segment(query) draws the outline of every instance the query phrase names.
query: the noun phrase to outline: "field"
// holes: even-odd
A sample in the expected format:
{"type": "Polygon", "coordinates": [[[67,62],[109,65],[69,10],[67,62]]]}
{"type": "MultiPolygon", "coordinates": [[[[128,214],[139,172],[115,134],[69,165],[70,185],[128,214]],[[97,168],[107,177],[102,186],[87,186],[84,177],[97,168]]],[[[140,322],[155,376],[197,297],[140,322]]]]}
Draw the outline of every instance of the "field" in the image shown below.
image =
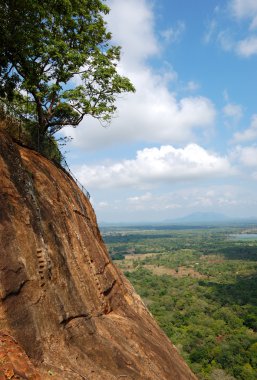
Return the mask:
{"type": "Polygon", "coordinates": [[[207,227],[195,226],[110,227],[101,229],[103,236],[113,259],[129,279],[161,327],[170,338],[200,380],[257,380],[257,243],[256,226],[244,225],[216,226],[207,227]]]}

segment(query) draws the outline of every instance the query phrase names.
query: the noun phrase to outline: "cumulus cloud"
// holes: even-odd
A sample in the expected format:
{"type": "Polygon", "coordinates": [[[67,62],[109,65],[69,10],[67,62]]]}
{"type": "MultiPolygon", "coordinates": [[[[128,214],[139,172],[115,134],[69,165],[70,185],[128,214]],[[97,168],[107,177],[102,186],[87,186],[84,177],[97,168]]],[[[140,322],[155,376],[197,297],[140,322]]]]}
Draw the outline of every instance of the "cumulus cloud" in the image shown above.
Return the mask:
{"type": "Polygon", "coordinates": [[[127,66],[131,69],[136,65],[140,64],[152,55],[158,54],[160,50],[158,42],[155,36],[154,27],[154,15],[152,5],[144,0],[128,0],[124,1],[118,0],[109,0],[108,4],[111,8],[111,12],[108,16],[107,21],[113,36],[115,42],[123,47],[122,51],[123,53],[123,64],[127,66]]]}
{"type": "Polygon", "coordinates": [[[238,146],[233,153],[234,157],[237,157],[238,161],[245,166],[250,168],[254,168],[257,167],[257,146],[253,145],[254,146],[248,146],[244,147],[238,146]]]}
{"type": "MultiPolygon", "coordinates": [[[[119,69],[122,74],[128,76],[136,87],[137,93],[127,95],[117,101],[118,111],[117,118],[113,119],[111,127],[106,129],[100,128],[99,124],[91,118],[86,118],[77,129],[68,128],[63,130],[65,134],[73,137],[73,143],[87,150],[94,150],[117,144],[133,142],[170,143],[193,141],[197,141],[199,133],[205,135],[211,133],[216,114],[215,107],[208,98],[199,96],[188,96],[180,98],[169,89],[176,75],[172,68],[165,67],[163,72],[155,72],[146,62],[151,56],[160,54],[160,45],[155,36],[153,11],[149,2],[145,0],[110,0],[111,13],[108,19],[114,42],[123,46],[123,52],[119,69]]],[[[191,82],[191,90],[196,88],[195,83],[191,82]]]]}
{"type": "Polygon", "coordinates": [[[139,187],[153,187],[157,184],[202,179],[226,176],[234,174],[234,170],[226,157],[222,157],[208,151],[196,144],[190,144],[183,148],[175,148],[170,145],[161,146],[160,148],[147,148],[138,151],[135,159],[127,160],[123,160],[119,162],[99,165],[84,165],[76,170],[76,175],[82,183],[86,183],[90,188],[119,187],[139,187]]]}
{"type": "Polygon", "coordinates": [[[252,120],[249,128],[248,128],[241,132],[236,132],[233,137],[233,140],[231,141],[238,143],[256,140],[257,138],[257,114],[256,114],[252,116],[252,120]]]}
{"type": "Polygon", "coordinates": [[[109,146],[119,143],[127,143],[135,141],[158,143],[167,143],[182,142],[196,139],[195,132],[211,132],[216,113],[213,105],[207,98],[201,97],[185,97],[178,101],[174,95],[170,93],[164,85],[159,81],[155,81],[151,74],[146,71],[141,76],[136,83],[140,83],[136,96],[128,96],[126,102],[119,103],[119,117],[113,120],[111,127],[106,129],[100,128],[97,122],[92,120],[87,119],[82,123],[78,129],[68,129],[67,134],[74,138],[75,144],[88,150],[109,146]]]}

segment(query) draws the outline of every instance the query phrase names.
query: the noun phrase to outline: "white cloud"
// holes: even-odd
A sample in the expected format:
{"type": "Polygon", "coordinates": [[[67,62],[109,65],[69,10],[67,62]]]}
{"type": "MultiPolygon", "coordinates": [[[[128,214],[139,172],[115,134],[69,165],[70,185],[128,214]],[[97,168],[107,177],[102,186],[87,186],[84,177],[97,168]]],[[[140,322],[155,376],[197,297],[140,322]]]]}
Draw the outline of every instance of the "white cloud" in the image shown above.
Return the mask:
{"type": "Polygon", "coordinates": [[[83,166],[76,170],[76,175],[82,183],[86,183],[89,188],[125,187],[131,186],[132,187],[153,187],[157,184],[171,182],[175,182],[227,176],[234,174],[234,169],[232,168],[228,159],[209,152],[198,145],[194,144],[190,144],[183,148],[177,149],[170,145],[162,146],[159,148],[147,148],[138,151],[135,159],[129,160],[123,160],[119,162],[100,165],[83,166]]]}
{"type": "MultiPolygon", "coordinates": [[[[136,87],[137,93],[127,95],[117,101],[118,111],[118,117],[113,120],[110,128],[104,129],[99,127],[99,123],[91,118],[86,118],[77,129],[67,128],[62,131],[73,138],[73,144],[87,150],[94,150],[117,144],[133,142],[160,143],[171,143],[193,141],[198,141],[199,133],[205,135],[211,133],[216,114],[215,107],[209,99],[201,96],[179,98],[175,93],[170,91],[171,82],[178,77],[173,68],[165,68],[164,72],[156,72],[148,66],[147,59],[154,55],[159,55],[160,45],[154,35],[154,15],[150,4],[145,0],[110,0],[111,13],[108,19],[115,43],[121,44],[123,53],[119,69],[122,74],[128,76],[136,87]]],[[[191,89],[197,85],[191,81],[191,89]]]]}
{"type": "Polygon", "coordinates": [[[257,167],[257,146],[253,146],[242,147],[240,146],[236,147],[235,151],[233,153],[235,157],[237,156],[238,161],[245,166],[250,168],[257,167]]]}
{"type": "Polygon", "coordinates": [[[257,202],[255,189],[247,189],[239,184],[227,185],[218,184],[210,186],[206,184],[198,187],[193,184],[191,186],[174,188],[172,186],[172,190],[163,194],[146,192],[141,192],[137,189],[133,196],[125,197],[109,204],[109,209],[99,210],[103,220],[110,220],[111,217],[114,220],[126,221],[130,220],[137,221],[162,221],[179,217],[198,211],[207,212],[218,212],[233,216],[239,217],[253,215],[256,211],[257,202]]]}
{"type": "Polygon", "coordinates": [[[233,14],[237,19],[248,19],[252,20],[252,22],[251,26],[255,24],[252,23],[256,21],[257,13],[257,2],[254,0],[231,0],[230,3],[230,7],[233,14]]]}
{"type": "Polygon", "coordinates": [[[226,117],[230,119],[235,123],[238,123],[241,119],[243,115],[243,108],[241,105],[230,103],[229,103],[223,108],[223,112],[226,117]]]}
{"type": "Polygon", "coordinates": [[[257,4],[256,0],[230,0],[229,4],[229,8],[232,15],[238,20],[249,20],[249,35],[243,38],[239,38],[235,41],[230,43],[230,50],[232,49],[240,56],[246,58],[257,54],[257,36],[251,33],[257,28],[257,4]]]}
{"type": "Polygon", "coordinates": [[[251,22],[250,23],[249,29],[254,31],[257,27],[257,4],[255,0],[231,0],[230,3],[230,8],[232,12],[232,13],[238,20],[247,19],[251,22]]]}
{"type": "Polygon", "coordinates": [[[119,117],[113,120],[110,128],[104,129],[100,127],[97,121],[88,118],[83,121],[77,129],[66,128],[66,134],[74,138],[74,144],[88,150],[92,150],[114,145],[117,143],[126,143],[137,141],[155,143],[167,143],[182,142],[196,140],[196,131],[206,133],[211,133],[216,113],[214,106],[207,98],[201,97],[187,97],[177,100],[174,94],[169,93],[165,85],[161,82],[161,78],[153,77],[150,72],[145,71],[134,81],[138,86],[137,94],[127,96],[126,101],[120,102],[118,106],[119,110],[119,117]]]}
{"type": "Polygon", "coordinates": [[[257,54],[257,36],[249,36],[249,37],[245,39],[238,42],[236,49],[237,53],[241,56],[246,57],[246,58],[257,54]]]}
{"type": "Polygon", "coordinates": [[[223,50],[228,52],[229,51],[233,50],[235,48],[235,44],[236,44],[233,38],[230,30],[223,30],[218,33],[217,40],[223,50]]]}
{"type": "Polygon", "coordinates": [[[185,89],[187,91],[193,92],[194,91],[198,90],[200,86],[199,83],[198,83],[194,81],[189,81],[186,86],[185,89]]]}
{"type": "Polygon", "coordinates": [[[149,192],[148,192],[144,194],[139,196],[129,197],[128,200],[130,203],[137,203],[148,202],[153,200],[153,195],[149,192]]]}
{"type": "Polygon", "coordinates": [[[207,44],[212,41],[216,41],[224,51],[229,52],[233,51],[234,52],[241,57],[247,58],[257,54],[257,35],[254,33],[257,28],[257,4],[256,0],[228,0],[227,4],[223,7],[223,11],[218,10],[218,12],[214,10],[214,18],[207,23],[206,30],[204,37],[204,42],[207,44]],[[235,24],[236,27],[228,23],[227,29],[221,28],[222,18],[225,14],[233,21],[240,21],[244,20],[250,24],[248,26],[244,32],[242,27],[238,29],[238,23],[235,24]]]}
{"type": "Polygon", "coordinates": [[[239,56],[243,58],[248,58],[252,56],[257,54],[257,36],[255,35],[250,35],[247,37],[243,39],[236,39],[229,30],[224,30],[218,33],[217,40],[223,50],[227,52],[233,51],[239,56]]]}
{"type": "Polygon", "coordinates": [[[109,206],[109,203],[105,201],[103,201],[99,202],[96,206],[96,207],[101,208],[105,208],[109,206]]]}
{"type": "Polygon", "coordinates": [[[159,45],[154,32],[154,15],[151,4],[145,0],[128,0],[124,1],[118,0],[111,0],[107,3],[111,7],[111,11],[107,18],[107,22],[113,35],[114,42],[122,46],[123,58],[123,64],[126,64],[128,67],[133,68],[135,64],[139,64],[150,56],[157,54],[160,50],[159,45]]]}
{"type": "Polygon", "coordinates": [[[173,210],[178,209],[182,207],[181,201],[175,192],[171,194],[170,193],[163,195],[156,195],[149,192],[136,196],[127,198],[128,206],[130,209],[131,207],[137,210],[153,210],[157,211],[166,210],[173,210]]]}
{"type": "Polygon", "coordinates": [[[257,14],[252,20],[250,27],[250,30],[256,30],[257,28],[257,14]]]}
{"type": "Polygon", "coordinates": [[[252,178],[255,180],[257,180],[257,171],[252,174],[252,178]]]}
{"type": "Polygon", "coordinates": [[[130,212],[133,210],[134,211],[158,211],[172,209],[176,209],[181,207],[181,205],[179,204],[172,203],[171,199],[165,195],[156,195],[149,192],[131,197],[128,197],[125,201],[124,199],[123,205],[126,205],[130,212]]]}
{"type": "Polygon", "coordinates": [[[233,139],[232,141],[237,143],[241,142],[252,141],[257,139],[257,114],[256,114],[254,115],[253,115],[251,123],[249,128],[244,130],[243,132],[236,132],[233,137],[233,139]]]}
{"type": "Polygon", "coordinates": [[[223,208],[227,206],[231,206],[235,205],[239,203],[237,198],[235,189],[225,185],[226,186],[216,186],[212,188],[212,190],[196,189],[192,193],[192,202],[190,203],[190,207],[198,209],[206,209],[223,210],[223,208]]]}
{"type": "Polygon", "coordinates": [[[205,44],[209,44],[213,38],[216,32],[217,28],[217,21],[214,19],[211,20],[211,21],[207,23],[206,27],[206,31],[203,40],[205,44]]]}
{"type": "Polygon", "coordinates": [[[173,27],[171,27],[161,32],[161,36],[163,37],[166,42],[171,43],[179,42],[186,29],[186,26],[184,22],[180,21],[178,21],[176,25],[173,27]]]}

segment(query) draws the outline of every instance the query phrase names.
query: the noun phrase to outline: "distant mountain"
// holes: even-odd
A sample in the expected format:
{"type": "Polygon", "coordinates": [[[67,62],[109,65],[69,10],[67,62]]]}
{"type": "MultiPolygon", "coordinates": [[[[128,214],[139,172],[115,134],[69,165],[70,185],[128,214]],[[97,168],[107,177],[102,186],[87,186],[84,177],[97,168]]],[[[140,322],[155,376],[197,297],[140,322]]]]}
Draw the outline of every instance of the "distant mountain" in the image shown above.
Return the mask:
{"type": "Polygon", "coordinates": [[[229,220],[230,218],[225,215],[220,213],[210,212],[196,212],[180,218],[176,218],[176,222],[183,223],[197,223],[202,222],[200,223],[220,222],[225,222],[229,220]]]}
{"type": "Polygon", "coordinates": [[[238,225],[253,224],[257,224],[257,217],[232,217],[221,213],[211,212],[195,212],[190,214],[183,217],[172,218],[159,221],[147,220],[143,221],[109,222],[103,221],[99,222],[101,229],[118,228],[132,228],[163,229],[164,227],[177,226],[175,225],[183,226],[195,224],[195,225],[218,224],[218,223],[238,225]]]}

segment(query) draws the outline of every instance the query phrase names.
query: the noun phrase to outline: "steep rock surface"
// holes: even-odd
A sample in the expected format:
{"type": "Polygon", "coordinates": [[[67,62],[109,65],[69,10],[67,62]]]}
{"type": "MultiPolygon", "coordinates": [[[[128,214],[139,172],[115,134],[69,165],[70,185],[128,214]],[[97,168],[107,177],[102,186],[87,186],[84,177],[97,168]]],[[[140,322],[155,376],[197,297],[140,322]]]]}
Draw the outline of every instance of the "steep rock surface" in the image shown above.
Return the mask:
{"type": "Polygon", "coordinates": [[[45,380],[51,375],[51,379],[94,380],[113,380],[117,379],[140,380],[192,380],[196,379],[168,339],[159,328],[129,283],[118,269],[111,262],[99,232],[95,215],[90,203],[68,174],[37,153],[14,143],[8,136],[0,131],[0,329],[3,335],[10,334],[25,352],[45,380]]]}
{"type": "Polygon", "coordinates": [[[50,374],[44,373],[42,377],[30,361],[26,354],[17,343],[11,336],[5,333],[0,332],[0,380],[12,379],[21,380],[51,380],[50,374]]]}

